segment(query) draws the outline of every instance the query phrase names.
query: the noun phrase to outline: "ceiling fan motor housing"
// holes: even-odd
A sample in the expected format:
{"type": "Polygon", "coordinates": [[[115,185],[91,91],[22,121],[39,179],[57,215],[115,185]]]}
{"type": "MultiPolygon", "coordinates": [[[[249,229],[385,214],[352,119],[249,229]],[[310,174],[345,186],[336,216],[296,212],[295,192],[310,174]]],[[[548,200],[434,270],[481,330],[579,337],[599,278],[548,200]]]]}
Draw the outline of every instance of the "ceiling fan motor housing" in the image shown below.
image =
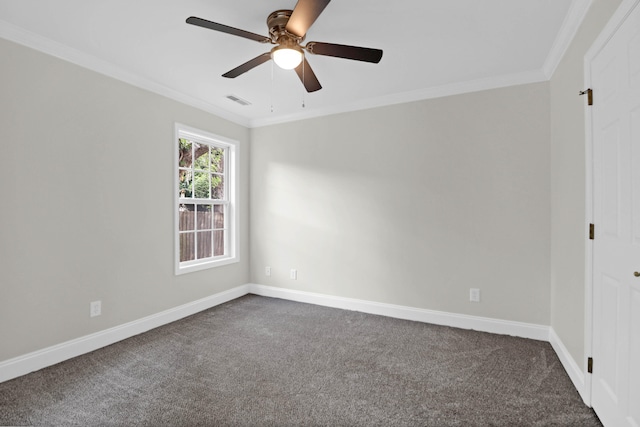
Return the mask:
{"type": "Polygon", "coordinates": [[[272,41],[277,44],[292,46],[297,45],[303,41],[305,37],[299,37],[286,31],[286,26],[292,14],[293,10],[277,10],[270,14],[267,19],[267,23],[272,41]]]}

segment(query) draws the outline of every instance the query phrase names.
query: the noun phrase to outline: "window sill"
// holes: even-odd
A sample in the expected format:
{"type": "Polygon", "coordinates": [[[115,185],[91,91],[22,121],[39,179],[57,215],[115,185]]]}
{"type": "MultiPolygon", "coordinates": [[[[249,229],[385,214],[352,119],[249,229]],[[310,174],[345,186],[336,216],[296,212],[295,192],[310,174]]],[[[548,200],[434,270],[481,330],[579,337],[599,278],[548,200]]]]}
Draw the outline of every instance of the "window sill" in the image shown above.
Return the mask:
{"type": "Polygon", "coordinates": [[[193,272],[214,268],[239,262],[239,257],[230,257],[228,258],[218,259],[185,266],[177,266],[175,272],[176,276],[193,272]]]}

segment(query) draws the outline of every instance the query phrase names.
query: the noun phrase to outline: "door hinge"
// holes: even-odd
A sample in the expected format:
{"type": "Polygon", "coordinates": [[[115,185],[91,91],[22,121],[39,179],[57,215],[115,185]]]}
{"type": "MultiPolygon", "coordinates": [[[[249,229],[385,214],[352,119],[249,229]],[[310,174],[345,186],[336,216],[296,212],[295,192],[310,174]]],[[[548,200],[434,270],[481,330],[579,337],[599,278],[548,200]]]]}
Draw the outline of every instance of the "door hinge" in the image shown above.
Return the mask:
{"type": "Polygon", "coordinates": [[[589,106],[593,105],[593,90],[590,88],[587,89],[579,92],[580,97],[581,96],[586,94],[588,99],[588,104],[589,106]]]}
{"type": "Polygon", "coordinates": [[[595,238],[595,226],[592,222],[590,225],[589,223],[589,238],[590,240],[594,240],[595,238]]]}
{"type": "Polygon", "coordinates": [[[593,358],[589,357],[588,360],[587,372],[591,374],[592,372],[593,374],[593,358]]]}

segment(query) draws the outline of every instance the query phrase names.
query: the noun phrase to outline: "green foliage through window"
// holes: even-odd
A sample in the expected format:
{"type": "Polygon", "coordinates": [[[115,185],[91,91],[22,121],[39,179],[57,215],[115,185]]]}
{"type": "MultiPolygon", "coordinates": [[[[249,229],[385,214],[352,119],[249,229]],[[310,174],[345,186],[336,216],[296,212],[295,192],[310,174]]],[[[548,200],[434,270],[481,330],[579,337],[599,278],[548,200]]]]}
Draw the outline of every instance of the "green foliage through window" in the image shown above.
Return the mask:
{"type": "Polygon", "coordinates": [[[179,187],[180,197],[188,198],[219,199],[224,199],[224,181],[223,177],[224,173],[225,153],[225,149],[195,142],[180,137],[178,146],[179,152],[179,187]]]}

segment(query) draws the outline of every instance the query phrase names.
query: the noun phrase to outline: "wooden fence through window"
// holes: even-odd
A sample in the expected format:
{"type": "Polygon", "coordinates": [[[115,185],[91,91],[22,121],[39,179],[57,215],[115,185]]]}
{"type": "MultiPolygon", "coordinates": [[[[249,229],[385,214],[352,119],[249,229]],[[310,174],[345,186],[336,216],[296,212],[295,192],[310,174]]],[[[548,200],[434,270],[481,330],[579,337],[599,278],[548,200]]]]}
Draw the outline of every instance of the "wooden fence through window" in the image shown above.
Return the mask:
{"type": "Polygon", "coordinates": [[[197,258],[200,259],[216,256],[224,255],[224,206],[220,205],[214,205],[212,210],[208,206],[202,207],[198,211],[181,208],[179,212],[180,248],[180,262],[193,260],[197,258]],[[196,253],[196,232],[197,234],[197,256],[196,253]],[[195,228],[197,220],[197,230],[195,228]]]}

